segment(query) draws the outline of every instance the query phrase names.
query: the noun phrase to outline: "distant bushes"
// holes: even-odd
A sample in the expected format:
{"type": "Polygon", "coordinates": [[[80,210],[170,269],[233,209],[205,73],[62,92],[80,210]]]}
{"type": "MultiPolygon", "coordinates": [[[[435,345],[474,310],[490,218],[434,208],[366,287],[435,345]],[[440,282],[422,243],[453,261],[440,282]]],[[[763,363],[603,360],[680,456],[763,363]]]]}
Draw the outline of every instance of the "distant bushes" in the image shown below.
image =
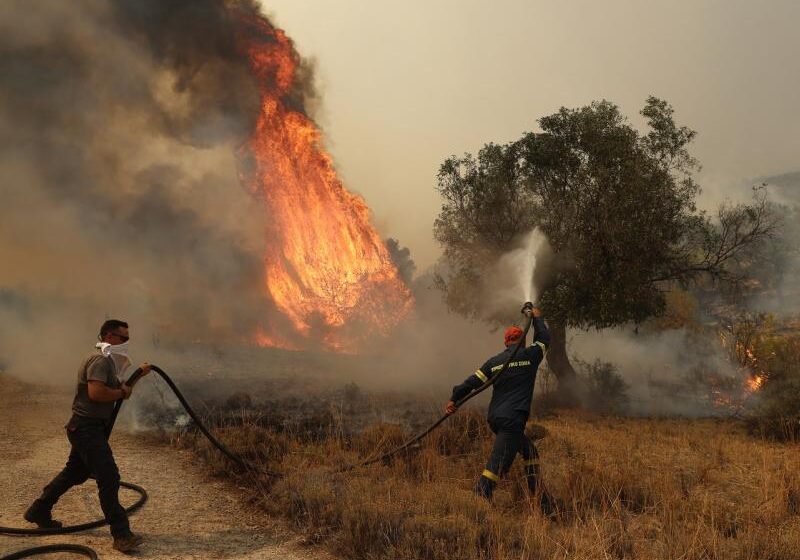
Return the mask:
{"type": "MultiPolygon", "coordinates": [[[[611,415],[625,415],[629,410],[630,400],[628,394],[630,387],[620,373],[618,368],[615,364],[597,359],[593,362],[586,362],[574,357],[572,359],[576,366],[578,394],[580,401],[580,408],[593,413],[611,415]]],[[[542,392],[537,394],[533,409],[539,415],[548,413],[562,407],[562,403],[557,393],[557,383],[546,365],[539,369],[541,380],[536,380],[542,392]]]]}
{"type": "Polygon", "coordinates": [[[627,393],[630,387],[624,380],[620,374],[617,366],[612,363],[598,360],[591,363],[579,361],[577,363],[586,388],[585,403],[586,408],[592,412],[608,414],[623,414],[627,412],[630,401],[627,393]]]}
{"type": "MultiPolygon", "coordinates": [[[[579,399],[579,406],[576,410],[582,410],[597,414],[610,415],[625,415],[629,412],[630,400],[628,393],[630,386],[624,379],[616,364],[597,359],[593,362],[583,361],[575,357],[570,357],[575,366],[577,376],[576,393],[579,399]]],[[[540,416],[549,414],[563,408],[564,404],[558,392],[558,382],[545,363],[540,367],[533,409],[534,413],[540,416]]]]}

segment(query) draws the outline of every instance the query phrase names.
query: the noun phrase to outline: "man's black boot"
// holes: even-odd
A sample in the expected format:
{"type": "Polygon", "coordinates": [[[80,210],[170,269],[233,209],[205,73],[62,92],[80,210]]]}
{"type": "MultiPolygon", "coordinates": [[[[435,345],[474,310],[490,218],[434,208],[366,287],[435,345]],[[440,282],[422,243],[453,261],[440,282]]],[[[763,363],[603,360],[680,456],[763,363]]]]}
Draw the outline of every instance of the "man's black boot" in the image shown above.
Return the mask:
{"type": "Polygon", "coordinates": [[[491,502],[494,488],[496,484],[496,481],[489,477],[493,477],[498,478],[494,474],[487,470],[486,469],[474,487],[475,494],[491,502]]]}
{"type": "Polygon", "coordinates": [[[131,533],[129,536],[114,537],[113,544],[113,548],[121,552],[126,553],[136,550],[144,541],[143,537],[131,533]]]}
{"type": "Polygon", "coordinates": [[[558,510],[552,497],[547,491],[543,489],[542,491],[540,503],[542,513],[547,517],[551,518],[555,518],[558,514],[558,510]]]}
{"type": "Polygon", "coordinates": [[[552,497],[539,481],[539,475],[538,464],[531,463],[526,466],[526,479],[530,497],[534,498],[539,494],[539,505],[542,512],[546,517],[554,518],[558,512],[552,497]]]}
{"type": "Polygon", "coordinates": [[[36,524],[39,528],[46,529],[58,529],[62,527],[62,523],[53,519],[50,509],[43,506],[40,500],[37,499],[27,510],[24,515],[24,519],[29,522],[36,524]]]}

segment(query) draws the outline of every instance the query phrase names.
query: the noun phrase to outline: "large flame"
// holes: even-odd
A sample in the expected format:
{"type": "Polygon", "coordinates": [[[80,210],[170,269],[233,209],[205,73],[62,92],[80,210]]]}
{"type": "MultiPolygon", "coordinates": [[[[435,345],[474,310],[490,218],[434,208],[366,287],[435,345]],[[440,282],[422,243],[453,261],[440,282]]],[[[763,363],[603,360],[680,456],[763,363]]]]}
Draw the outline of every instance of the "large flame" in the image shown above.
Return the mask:
{"type": "Polygon", "coordinates": [[[265,324],[257,337],[259,344],[295,348],[300,347],[299,340],[312,335],[330,349],[352,351],[365,334],[383,332],[407,315],[412,305],[410,292],[400,278],[383,242],[370,222],[370,212],[363,199],[347,191],[338,177],[330,157],[322,148],[320,131],[304,111],[298,89],[299,58],[290,39],[263,18],[243,16],[246,32],[243,41],[260,91],[261,109],[256,128],[242,155],[247,162],[244,178],[249,187],[263,202],[271,224],[268,233],[268,248],[264,256],[265,286],[277,308],[290,320],[294,333],[265,324]]]}

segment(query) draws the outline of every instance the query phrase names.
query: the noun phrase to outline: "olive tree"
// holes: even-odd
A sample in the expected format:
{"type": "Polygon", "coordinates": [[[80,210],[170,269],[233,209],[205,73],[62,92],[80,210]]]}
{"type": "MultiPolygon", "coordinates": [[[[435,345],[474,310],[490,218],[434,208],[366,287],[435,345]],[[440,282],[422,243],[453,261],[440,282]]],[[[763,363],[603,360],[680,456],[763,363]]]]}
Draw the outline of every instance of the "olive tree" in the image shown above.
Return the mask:
{"type": "Polygon", "coordinates": [[[714,217],[696,209],[699,188],[693,176],[699,165],[687,149],[697,133],[675,123],[671,105],[651,96],[641,113],[648,125],[644,134],[633,127],[614,104],[604,100],[578,109],[563,109],[538,121],[542,132],[528,132],[518,140],[504,145],[488,144],[475,156],[449,157],[438,172],[438,189],[444,204],[434,226],[434,236],[443,247],[442,272],[437,281],[450,308],[465,315],[497,322],[499,312],[481,304],[494,279],[486,273],[501,256],[517,245],[523,235],[536,226],[548,237],[551,253],[545,267],[537,272],[537,282],[553,336],[547,363],[558,378],[562,394],[569,399],[576,375],[567,354],[566,328],[602,328],[640,322],[664,312],[666,291],[675,283],[687,284],[703,276],[721,282],[740,282],[738,260],[775,233],[778,224],[763,191],[756,191],[751,204],[723,204],[714,217]]]}

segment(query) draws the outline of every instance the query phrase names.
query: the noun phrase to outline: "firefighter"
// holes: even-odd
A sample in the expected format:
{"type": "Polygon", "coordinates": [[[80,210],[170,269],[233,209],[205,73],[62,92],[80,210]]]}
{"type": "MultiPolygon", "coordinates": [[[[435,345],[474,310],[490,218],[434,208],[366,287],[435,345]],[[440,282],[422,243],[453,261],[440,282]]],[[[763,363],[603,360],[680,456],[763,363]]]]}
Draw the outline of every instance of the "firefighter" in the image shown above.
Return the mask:
{"type": "MultiPolygon", "coordinates": [[[[539,310],[527,301],[522,311],[526,316],[531,317],[534,333],[532,345],[526,348],[524,343],[506,369],[493,385],[493,392],[488,413],[488,422],[496,437],[490,457],[475,487],[475,493],[491,501],[494,488],[502,475],[507,473],[518,452],[523,457],[528,488],[532,495],[540,494],[542,511],[549,514],[553,509],[551,497],[539,486],[539,455],[533,442],[525,436],[524,429],[529,416],[537,370],[546,353],[551,337],[539,310]]],[[[525,333],[519,328],[512,325],[504,333],[505,350],[491,358],[463,383],[454,387],[450,401],[445,405],[445,410],[449,415],[456,411],[456,402],[484,384],[500,371],[525,333]]]]}
{"type": "MultiPolygon", "coordinates": [[[[61,496],[72,487],[83,483],[90,477],[95,478],[102,510],[111,530],[114,548],[123,552],[130,552],[141,544],[143,538],[131,532],[127,515],[118,498],[120,475],[107,439],[108,425],[116,400],[129,399],[133,388],[122,382],[119,378],[130,364],[127,354],[129,335],[127,322],[112,319],[105,321],[101,327],[96,350],[83,360],[77,374],[76,391],[72,407],[72,416],[66,426],[67,436],[71,446],[71,451],[65,467],[44,489],[40,497],[36,499],[24,515],[24,519],[43,528],[60,528],[62,524],[52,518],[52,508],[61,496]]],[[[144,375],[150,371],[151,366],[144,362],[140,367],[144,375]]]]}

